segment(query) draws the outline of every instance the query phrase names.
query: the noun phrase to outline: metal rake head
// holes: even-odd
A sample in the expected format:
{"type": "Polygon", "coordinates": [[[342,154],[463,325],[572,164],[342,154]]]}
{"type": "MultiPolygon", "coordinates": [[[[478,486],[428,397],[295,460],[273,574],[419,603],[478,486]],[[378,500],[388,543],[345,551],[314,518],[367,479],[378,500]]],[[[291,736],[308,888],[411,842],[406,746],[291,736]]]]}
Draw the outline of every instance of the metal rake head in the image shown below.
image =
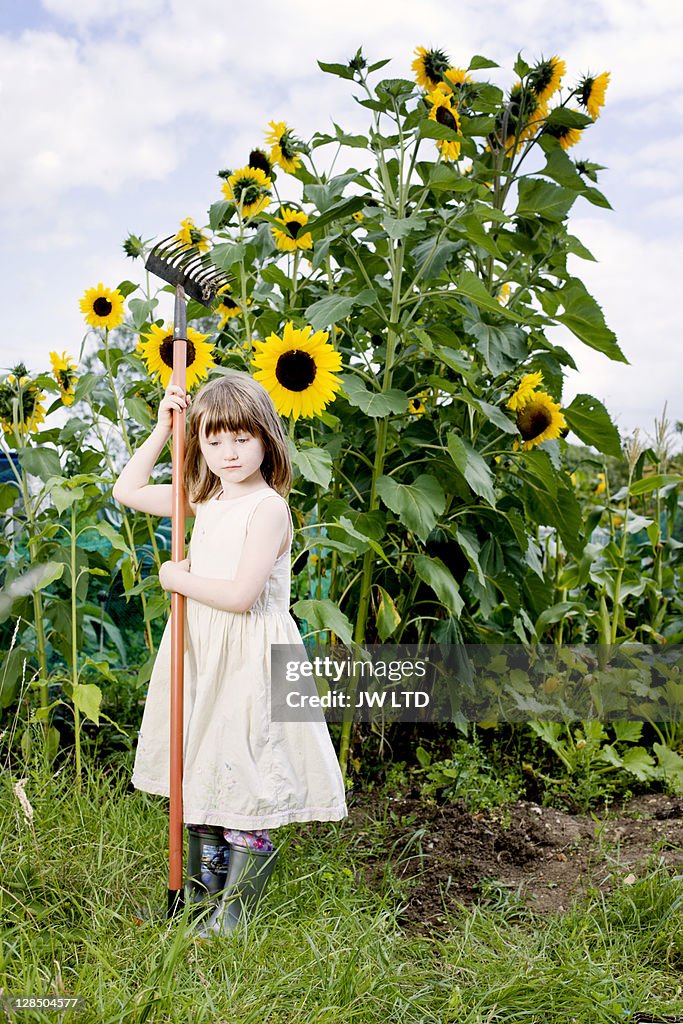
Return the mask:
{"type": "Polygon", "coordinates": [[[196,248],[179,241],[175,235],[160,241],[150,252],[145,265],[148,270],[173,286],[181,285],[187,295],[207,307],[210,306],[219,289],[230,282],[230,278],[213,264],[209,254],[200,254],[196,248]]]}

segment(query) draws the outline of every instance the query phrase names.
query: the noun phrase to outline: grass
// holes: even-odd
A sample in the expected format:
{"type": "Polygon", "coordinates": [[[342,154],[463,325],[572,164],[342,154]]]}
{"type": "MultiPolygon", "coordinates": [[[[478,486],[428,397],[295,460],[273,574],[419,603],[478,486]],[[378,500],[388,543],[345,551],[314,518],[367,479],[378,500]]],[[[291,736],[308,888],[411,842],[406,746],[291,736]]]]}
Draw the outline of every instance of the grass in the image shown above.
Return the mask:
{"type": "Polygon", "coordinates": [[[499,1021],[534,1023],[625,1021],[637,1009],[682,1012],[683,934],[680,929],[683,883],[654,862],[645,877],[605,898],[596,891],[565,914],[544,918],[525,913],[515,898],[500,898],[493,906],[459,909],[439,934],[420,936],[404,932],[397,919],[409,888],[388,870],[382,893],[364,887],[350,824],[286,827],[275,832],[281,853],[264,909],[246,933],[198,943],[180,919],[134,924],[135,908],[144,903],[164,905],[167,887],[167,802],[128,789],[129,769],[108,772],[89,766],[81,793],[74,788],[71,764],[67,763],[55,774],[34,765],[23,772],[25,793],[34,813],[30,824],[14,790],[19,777],[6,770],[0,784],[2,958],[0,985],[5,994],[82,996],[86,1005],[79,1013],[20,1011],[5,1018],[19,1021],[154,1022],[265,1024],[387,1024],[470,1024],[499,1021]]]}

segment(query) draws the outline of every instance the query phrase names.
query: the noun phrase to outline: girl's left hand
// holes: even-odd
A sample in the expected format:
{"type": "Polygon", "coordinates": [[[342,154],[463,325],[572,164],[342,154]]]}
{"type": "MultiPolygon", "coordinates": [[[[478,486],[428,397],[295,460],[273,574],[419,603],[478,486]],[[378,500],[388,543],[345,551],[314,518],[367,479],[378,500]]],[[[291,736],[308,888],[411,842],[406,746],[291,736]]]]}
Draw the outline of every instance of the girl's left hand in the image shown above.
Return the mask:
{"type": "Polygon", "coordinates": [[[190,573],[190,559],[186,558],[178,562],[166,561],[161,565],[159,573],[159,581],[162,588],[168,591],[177,591],[177,583],[179,579],[179,574],[190,573]]]}

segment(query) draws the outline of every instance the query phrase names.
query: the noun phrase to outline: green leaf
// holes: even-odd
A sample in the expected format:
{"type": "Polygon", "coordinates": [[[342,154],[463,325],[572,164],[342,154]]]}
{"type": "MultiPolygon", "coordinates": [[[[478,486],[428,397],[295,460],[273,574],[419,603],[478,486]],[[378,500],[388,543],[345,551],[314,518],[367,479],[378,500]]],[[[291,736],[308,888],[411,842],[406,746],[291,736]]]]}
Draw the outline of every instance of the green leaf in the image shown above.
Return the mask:
{"type": "Polygon", "coordinates": [[[344,297],[334,294],[326,296],[310,305],[305,311],[305,318],[315,331],[320,330],[349,316],[354,306],[358,305],[363,306],[371,305],[376,299],[376,293],[371,289],[365,289],[356,295],[344,297]]]}
{"type": "Polygon", "coordinates": [[[293,461],[299,471],[305,479],[320,486],[326,490],[329,486],[332,474],[332,459],[330,454],[327,450],[317,447],[304,447],[292,450],[293,445],[290,449],[293,461]]]}
{"type": "Polygon", "coordinates": [[[456,141],[463,137],[452,129],[430,118],[426,118],[419,123],[419,128],[421,137],[430,139],[456,141]]]}
{"type": "Polygon", "coordinates": [[[518,203],[515,215],[522,218],[531,218],[538,216],[550,221],[557,222],[563,221],[567,216],[576,198],[576,193],[553,183],[534,179],[524,178],[519,181],[518,192],[518,203]]]}
{"type": "Polygon", "coordinates": [[[18,448],[17,452],[21,466],[28,473],[46,481],[55,476],[61,477],[62,473],[59,457],[56,451],[46,446],[39,445],[34,447],[18,448]]]}
{"type": "Polygon", "coordinates": [[[556,315],[556,319],[567,327],[577,337],[590,347],[605,354],[612,360],[627,363],[628,361],[620,349],[614,334],[606,325],[602,311],[596,300],[588,293],[583,283],[573,277],[562,289],[555,293],[564,308],[564,313],[556,315]]]}
{"type": "Polygon", "coordinates": [[[219,200],[211,205],[209,209],[209,226],[212,231],[216,231],[220,228],[234,204],[228,200],[219,200]]]}
{"type": "Polygon", "coordinates": [[[471,60],[468,67],[468,70],[478,70],[499,67],[497,63],[481,55],[474,55],[471,60]]]}
{"type": "Polygon", "coordinates": [[[393,388],[385,392],[368,390],[360,378],[352,374],[341,374],[342,386],[350,404],[361,409],[365,414],[374,417],[381,418],[393,414],[400,414],[407,411],[409,399],[405,392],[393,388]]]}
{"type": "Polygon", "coordinates": [[[475,303],[478,307],[497,314],[501,318],[523,323],[528,322],[525,318],[508,310],[497,301],[487,290],[480,278],[472,271],[464,270],[460,275],[457,281],[457,290],[454,294],[454,298],[465,297],[475,303]]]}
{"type": "Polygon", "coordinates": [[[498,258],[502,259],[502,256],[494,239],[488,234],[481,221],[475,214],[469,214],[460,218],[457,226],[458,232],[462,232],[470,241],[478,245],[487,252],[498,258]]]}
{"type": "Polygon", "coordinates": [[[605,454],[621,458],[621,440],[618,432],[603,404],[591,395],[581,394],[575,396],[571,404],[562,410],[569,427],[585,444],[592,445],[605,454]]]}
{"type": "Polygon", "coordinates": [[[102,693],[99,687],[94,684],[81,684],[77,683],[72,685],[72,701],[79,711],[96,724],[99,725],[99,715],[102,698],[102,693]]]}
{"type": "Polygon", "coordinates": [[[591,117],[566,107],[558,105],[551,110],[545,120],[547,124],[579,129],[582,129],[594,123],[591,117]]]}
{"type": "Polygon", "coordinates": [[[439,516],[445,509],[445,496],[440,482],[434,477],[428,474],[422,474],[411,484],[400,484],[388,476],[381,476],[377,481],[376,490],[385,505],[396,514],[401,522],[425,543],[439,516]]]}
{"type": "Polygon", "coordinates": [[[50,495],[53,501],[58,514],[60,515],[75,502],[83,498],[85,493],[83,487],[76,487],[68,488],[58,484],[54,484],[50,489],[50,495]]]}
{"type": "Polygon", "coordinates": [[[150,299],[130,299],[128,303],[128,307],[133,318],[133,322],[136,330],[141,330],[146,323],[151,320],[154,311],[158,305],[158,301],[155,297],[150,299]]]}
{"type": "Polygon", "coordinates": [[[149,409],[147,403],[141,398],[134,396],[129,396],[124,399],[124,406],[130,417],[147,429],[151,426],[151,418],[149,409]]]}
{"type": "Polygon", "coordinates": [[[639,480],[632,482],[630,489],[631,495],[641,495],[661,488],[673,484],[679,484],[683,482],[683,478],[679,475],[671,475],[658,474],[651,476],[642,478],[639,480]]]}
{"type": "Polygon", "coordinates": [[[464,607],[464,602],[460,594],[458,585],[451,573],[441,559],[420,554],[415,554],[413,558],[414,567],[417,574],[435,593],[443,605],[454,617],[459,618],[464,607]]]}
{"type": "Polygon", "coordinates": [[[291,608],[298,618],[305,619],[314,633],[324,630],[330,630],[338,636],[344,644],[350,644],[353,640],[353,627],[347,617],[334,602],[328,599],[315,600],[311,599],[297,601],[291,608]]]}
{"type": "Polygon", "coordinates": [[[326,63],[318,60],[317,63],[321,70],[325,72],[347,80],[354,80],[354,70],[347,65],[335,63],[326,63]]]}
{"type": "Polygon", "coordinates": [[[492,507],[496,508],[496,498],[494,488],[494,479],[490,469],[481,455],[472,448],[468,441],[451,431],[448,436],[448,450],[456,467],[474,493],[484,498],[492,507]]]}
{"type": "Polygon", "coordinates": [[[378,634],[383,644],[389,636],[393,634],[401,621],[401,617],[392,598],[385,589],[377,585],[380,595],[380,600],[376,618],[376,625],[378,634]]]}
{"type": "Polygon", "coordinates": [[[622,765],[623,769],[636,776],[639,780],[644,782],[653,778],[656,774],[654,758],[641,746],[637,746],[630,749],[625,752],[622,758],[622,765]]]}
{"type": "Polygon", "coordinates": [[[139,288],[139,285],[132,282],[128,280],[123,280],[117,287],[117,289],[124,298],[126,298],[135,291],[139,288]]]}
{"type": "Polygon", "coordinates": [[[98,522],[97,524],[93,524],[90,528],[96,530],[98,534],[108,540],[114,549],[125,553],[130,551],[120,532],[115,529],[109,522],[103,520],[98,522]]]}
{"type": "Polygon", "coordinates": [[[226,270],[244,258],[244,244],[240,242],[229,242],[216,245],[211,252],[211,260],[219,268],[226,270]]]}
{"type": "Polygon", "coordinates": [[[656,741],[653,745],[653,749],[658,760],[660,768],[664,777],[670,783],[677,793],[683,793],[683,757],[669,747],[656,741]]]}
{"type": "Polygon", "coordinates": [[[401,239],[412,233],[420,230],[424,225],[425,221],[423,217],[417,216],[413,216],[398,219],[385,212],[382,221],[383,225],[387,234],[393,239],[401,239]]]}

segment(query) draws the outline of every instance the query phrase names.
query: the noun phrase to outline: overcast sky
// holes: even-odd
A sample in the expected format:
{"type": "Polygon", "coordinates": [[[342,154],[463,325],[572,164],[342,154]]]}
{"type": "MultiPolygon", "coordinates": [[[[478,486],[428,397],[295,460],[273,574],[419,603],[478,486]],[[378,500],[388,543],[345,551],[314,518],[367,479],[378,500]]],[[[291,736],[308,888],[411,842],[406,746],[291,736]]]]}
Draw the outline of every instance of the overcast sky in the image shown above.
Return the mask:
{"type": "MultiPolygon", "coordinates": [[[[569,375],[563,402],[584,390],[605,403],[623,434],[638,426],[650,433],[667,400],[670,420],[683,419],[678,301],[682,260],[683,66],[683,7],[670,0],[577,0],[553,3],[524,0],[508,7],[480,0],[348,0],[342,5],[309,0],[253,0],[247,4],[213,0],[0,0],[0,126],[4,157],[0,161],[3,321],[1,373],[22,358],[32,371],[48,370],[50,349],[77,355],[85,329],[78,303],[85,289],[101,280],[111,288],[124,278],[138,279],[142,266],[125,259],[120,244],[130,231],[147,238],[171,235],[186,215],[204,225],[209,205],[221,197],[217,169],[242,166],[271,119],[288,121],[302,137],[330,128],[332,119],[353,131],[364,131],[367,113],[353,101],[354,87],[319,71],[316,61],[346,62],[361,44],[368,59],[392,58],[383,75],[410,77],[415,45],[441,47],[463,68],[476,52],[502,65],[490,78],[506,88],[515,81],[511,68],[519,49],[528,61],[557,54],[567,62],[569,84],[585,73],[612,72],[605,107],[596,125],[569,154],[606,165],[599,184],[612,203],[614,212],[576,202],[570,225],[600,262],[577,262],[574,269],[601,304],[630,365],[618,364],[576,342],[563,329],[552,336],[573,353],[580,371],[569,375]]],[[[358,151],[346,150],[351,164],[358,151]]]]}

